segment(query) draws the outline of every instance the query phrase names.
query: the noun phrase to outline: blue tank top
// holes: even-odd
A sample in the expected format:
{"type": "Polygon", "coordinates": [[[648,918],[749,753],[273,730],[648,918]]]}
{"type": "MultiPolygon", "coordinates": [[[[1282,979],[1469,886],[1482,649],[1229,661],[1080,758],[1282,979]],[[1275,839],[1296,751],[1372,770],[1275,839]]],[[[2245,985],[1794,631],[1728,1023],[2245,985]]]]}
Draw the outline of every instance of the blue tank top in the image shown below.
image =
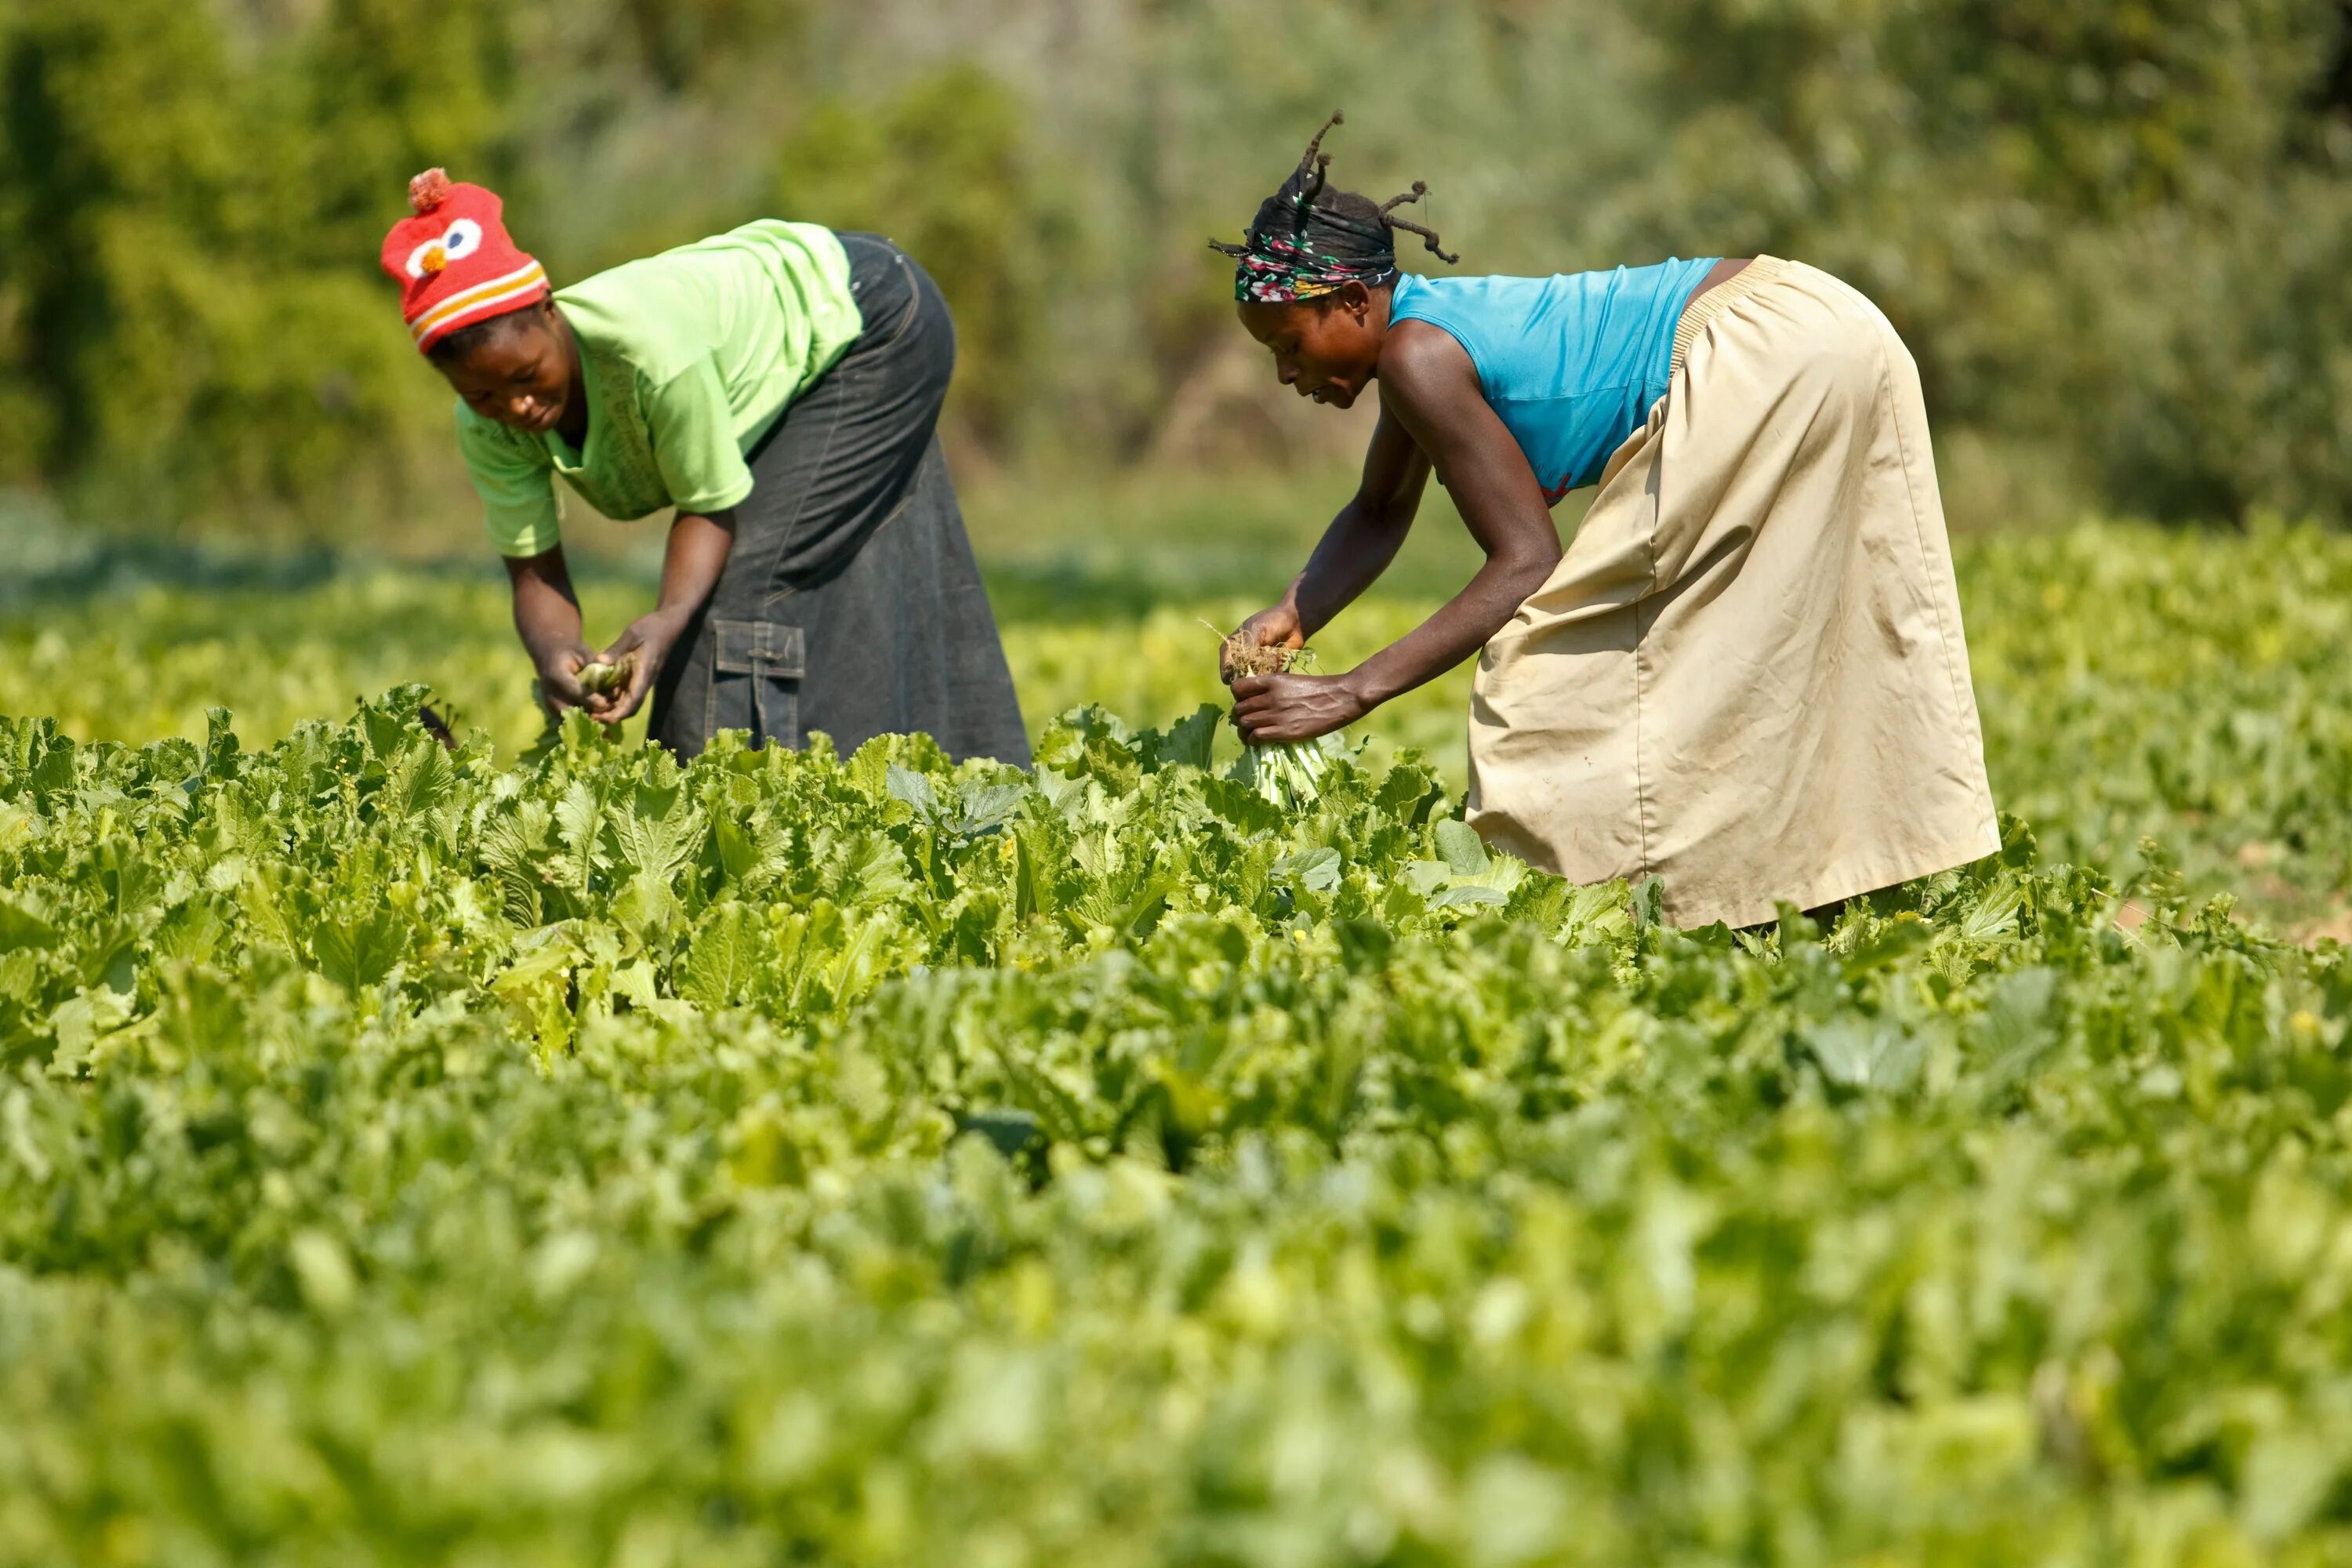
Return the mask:
{"type": "Polygon", "coordinates": [[[1486,400],[1514,436],[1550,502],[1599,479],[1611,453],[1646,421],[1651,407],[1665,394],[1676,328],[1684,304],[1717,259],[1710,258],[1608,271],[1547,277],[1400,278],[1392,295],[1391,319],[1426,321],[1457,339],[1472,359],[1486,400]]]}

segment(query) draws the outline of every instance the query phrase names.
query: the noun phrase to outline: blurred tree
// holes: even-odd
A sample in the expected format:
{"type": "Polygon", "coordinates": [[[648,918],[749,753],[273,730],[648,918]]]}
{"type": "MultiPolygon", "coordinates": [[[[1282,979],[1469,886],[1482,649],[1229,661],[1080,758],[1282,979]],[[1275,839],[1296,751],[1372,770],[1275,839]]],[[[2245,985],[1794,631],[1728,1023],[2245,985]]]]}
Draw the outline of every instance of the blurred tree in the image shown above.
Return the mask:
{"type": "Polygon", "coordinates": [[[413,174],[430,165],[448,166],[456,176],[501,188],[519,169],[509,142],[521,132],[508,118],[516,73],[511,18],[491,0],[328,0],[317,23],[298,34],[290,58],[299,82],[283,123],[282,154],[299,173],[299,191],[289,192],[313,213],[309,243],[313,259],[329,266],[373,257],[413,174]]]}
{"type": "Polygon", "coordinates": [[[373,258],[409,173],[438,162],[502,190],[518,229],[562,279],[768,212],[890,233],[935,272],[957,310],[964,353],[953,417],[996,448],[1100,463],[1133,460],[1189,378],[1226,376],[1212,352],[1233,333],[1223,267],[1202,242],[1235,233],[1330,107],[1352,110],[1335,173],[1376,197],[1426,178],[1433,216],[1474,271],[1557,271],[1693,254],[1789,253],[1840,273],[1883,305],[1921,360],[1941,434],[2068,493],[2164,517],[2237,517],[2263,507],[2352,518],[2352,58],[2337,0],[0,0],[0,478],[154,521],[267,510],[336,530],[340,506],[452,478],[446,393],[414,363],[373,258]]]}
{"type": "Polygon", "coordinates": [[[622,0],[627,26],[645,67],[666,91],[679,92],[705,83],[725,65],[760,56],[791,40],[805,8],[804,0],[622,0]]]}
{"type": "Polygon", "coordinates": [[[2345,513],[2352,504],[2352,463],[2319,456],[2338,433],[2328,400],[2308,395],[2330,381],[2318,321],[2343,314],[2294,277],[2299,267],[2333,278],[2347,258],[2343,167],[2310,128],[2343,21],[2337,0],[2154,0],[2086,7],[2063,1],[1660,0],[1645,13],[1683,109],[1654,180],[1635,188],[1624,209],[1632,225],[1696,248],[1790,254],[1833,270],[1877,300],[1916,351],[1939,417],[2059,452],[2095,492],[2156,515],[2236,517],[2258,503],[2345,513]],[[2322,312],[2298,324],[2282,305],[2292,298],[2322,312]]]}
{"type": "Polygon", "coordinates": [[[957,63],[914,80],[878,106],[864,107],[835,99],[815,105],[786,141],[779,155],[773,209],[780,216],[890,237],[930,271],[955,313],[959,346],[955,412],[978,439],[997,444],[1006,439],[1018,402],[1031,390],[1022,374],[1032,342],[1042,282],[1052,275],[1053,215],[1043,208],[1023,135],[1023,106],[1004,86],[973,66],[957,63]]]}
{"type": "Polygon", "coordinates": [[[0,114],[10,200],[0,211],[0,276],[9,297],[1,405],[25,472],[75,489],[94,509],[151,516],[303,508],[341,489],[397,493],[427,420],[446,419],[446,397],[427,394],[373,258],[404,178],[427,156],[478,147],[490,118],[475,63],[494,58],[487,0],[333,0],[298,48],[231,49],[218,15],[177,0],[120,0],[97,7],[65,0],[23,0],[0,30],[0,114]]]}
{"type": "Polygon", "coordinates": [[[162,0],[88,8],[62,0],[26,0],[11,13],[0,66],[0,122],[5,129],[7,227],[0,236],[0,275],[15,298],[11,379],[21,378],[45,416],[25,447],[37,472],[58,476],[94,459],[150,450],[185,403],[173,361],[202,275],[214,199],[239,162],[244,116],[222,89],[226,71],[216,31],[204,12],[162,0]],[[141,332],[120,330],[129,315],[144,315],[141,332]]]}

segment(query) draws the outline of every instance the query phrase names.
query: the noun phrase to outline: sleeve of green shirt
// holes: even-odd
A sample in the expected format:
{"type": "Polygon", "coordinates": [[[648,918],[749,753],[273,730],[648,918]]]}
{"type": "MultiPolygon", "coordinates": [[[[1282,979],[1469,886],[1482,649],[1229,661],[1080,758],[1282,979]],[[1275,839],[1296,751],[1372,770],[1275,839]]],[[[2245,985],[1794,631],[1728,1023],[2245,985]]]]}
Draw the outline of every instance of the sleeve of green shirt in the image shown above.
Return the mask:
{"type": "Polygon", "coordinates": [[[499,554],[513,558],[530,557],[551,550],[560,542],[560,502],[554,491],[551,470],[518,449],[499,427],[457,405],[458,445],[473,484],[484,504],[486,531],[499,554]]]}
{"type": "Polygon", "coordinates": [[[664,384],[646,389],[644,409],[656,462],[671,501],[679,512],[708,514],[737,505],[751,493],[754,482],[734,435],[730,402],[715,364],[707,356],[695,359],[688,368],[664,384]]]}

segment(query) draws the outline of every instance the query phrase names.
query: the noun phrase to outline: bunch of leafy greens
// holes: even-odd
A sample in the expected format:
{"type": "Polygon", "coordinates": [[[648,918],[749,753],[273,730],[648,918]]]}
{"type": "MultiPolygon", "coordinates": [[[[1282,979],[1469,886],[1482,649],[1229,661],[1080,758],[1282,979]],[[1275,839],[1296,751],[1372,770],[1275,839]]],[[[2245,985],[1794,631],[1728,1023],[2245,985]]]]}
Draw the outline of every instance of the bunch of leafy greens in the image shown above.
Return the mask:
{"type": "Polygon", "coordinates": [[[1994,858],[1874,898],[1824,933],[1791,910],[1766,933],[1664,930],[1651,889],[1578,889],[1485,851],[1427,767],[1334,758],[1311,805],[1291,811],[1209,768],[1215,710],[1143,731],[1084,710],[1048,728],[1034,773],[947,762],[919,738],[792,755],[719,743],[688,769],[576,721],[527,770],[423,735],[413,689],[250,751],[219,714],[203,742],[77,745],[45,721],[0,721],[0,1559],[14,1563],[446,1562],[1309,1563],[2334,1562],[2351,1550],[2352,982],[2340,948],[2279,945],[2189,900],[2158,852],[2127,886],[2042,858],[2019,823],[1994,858]]]}
{"type": "MultiPolygon", "coordinates": [[[[1345,753],[1345,742],[1335,732],[1300,742],[1245,744],[1234,767],[1234,775],[1278,807],[1294,810],[1310,805],[1321,792],[1321,780],[1331,760],[1345,753]]],[[[1254,663],[1244,667],[1248,673],[1312,673],[1315,661],[1312,649],[1264,647],[1246,650],[1254,663]]]]}

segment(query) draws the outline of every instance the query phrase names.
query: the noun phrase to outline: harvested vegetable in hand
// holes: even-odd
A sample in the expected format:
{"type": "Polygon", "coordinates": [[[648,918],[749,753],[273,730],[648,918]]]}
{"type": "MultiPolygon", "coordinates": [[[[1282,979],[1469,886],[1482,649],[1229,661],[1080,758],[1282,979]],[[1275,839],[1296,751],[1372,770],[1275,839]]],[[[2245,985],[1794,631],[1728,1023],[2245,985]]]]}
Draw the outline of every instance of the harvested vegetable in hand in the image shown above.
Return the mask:
{"type": "MultiPolygon", "coordinates": [[[[593,660],[582,666],[575,677],[583,694],[588,697],[616,696],[625,691],[634,677],[637,656],[634,651],[611,663],[593,660]]],[[[523,766],[535,766],[562,745],[564,724],[563,710],[549,707],[541,682],[532,681],[531,698],[546,715],[546,724],[537,740],[521,754],[520,761],[523,766]]],[[[607,738],[619,734],[617,724],[604,728],[607,738]]]]}
{"type": "MultiPolygon", "coordinates": [[[[1315,802],[1321,794],[1321,779],[1330,759],[1345,752],[1345,743],[1340,734],[1334,732],[1302,742],[1245,745],[1233,775],[1269,801],[1287,810],[1298,810],[1315,802]]],[[[1315,656],[1310,648],[1243,643],[1237,635],[1222,637],[1220,666],[1227,683],[1244,677],[1311,672],[1315,656]]]]}
{"type": "Polygon", "coordinates": [[[583,691],[591,696],[608,696],[625,690],[634,674],[636,655],[632,653],[613,663],[593,661],[583,666],[577,674],[583,691]]]}

